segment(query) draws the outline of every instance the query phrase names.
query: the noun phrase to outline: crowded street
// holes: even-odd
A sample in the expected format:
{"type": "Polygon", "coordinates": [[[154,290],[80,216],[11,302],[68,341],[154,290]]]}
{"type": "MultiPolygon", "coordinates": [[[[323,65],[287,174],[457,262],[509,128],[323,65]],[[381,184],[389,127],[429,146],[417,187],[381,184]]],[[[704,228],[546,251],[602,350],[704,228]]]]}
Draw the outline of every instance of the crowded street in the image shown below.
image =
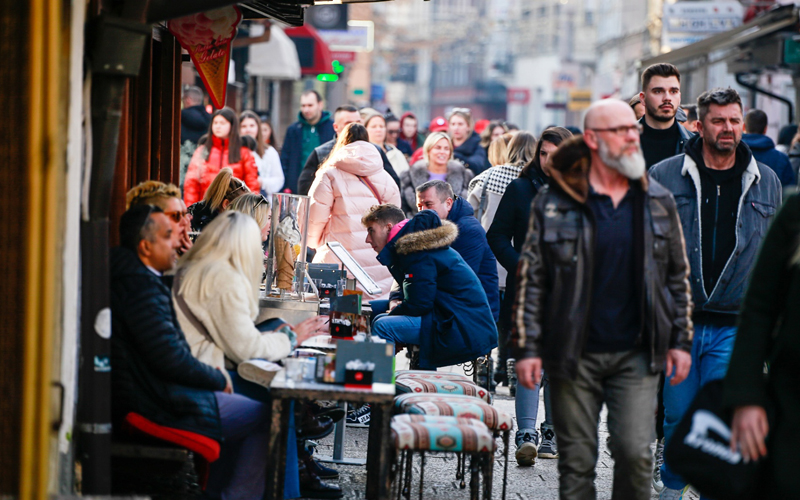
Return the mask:
{"type": "Polygon", "coordinates": [[[733,500],[798,498],[800,457],[800,183],[800,3],[789,0],[31,0],[0,5],[1,91],[8,96],[0,138],[0,235],[0,318],[0,500],[117,499],[182,500],[451,500],[733,500]]]}

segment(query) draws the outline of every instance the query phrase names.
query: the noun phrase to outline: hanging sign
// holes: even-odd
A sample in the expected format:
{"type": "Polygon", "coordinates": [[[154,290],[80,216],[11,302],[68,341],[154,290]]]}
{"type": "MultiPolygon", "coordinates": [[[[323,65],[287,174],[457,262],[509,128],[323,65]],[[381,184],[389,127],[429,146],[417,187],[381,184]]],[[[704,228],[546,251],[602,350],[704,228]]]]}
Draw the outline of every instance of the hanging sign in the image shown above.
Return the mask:
{"type": "Polygon", "coordinates": [[[182,47],[187,50],[216,108],[224,107],[231,53],[231,42],[235,38],[238,26],[242,19],[241,11],[235,5],[225,7],[168,21],[168,30],[175,35],[182,47]]]}

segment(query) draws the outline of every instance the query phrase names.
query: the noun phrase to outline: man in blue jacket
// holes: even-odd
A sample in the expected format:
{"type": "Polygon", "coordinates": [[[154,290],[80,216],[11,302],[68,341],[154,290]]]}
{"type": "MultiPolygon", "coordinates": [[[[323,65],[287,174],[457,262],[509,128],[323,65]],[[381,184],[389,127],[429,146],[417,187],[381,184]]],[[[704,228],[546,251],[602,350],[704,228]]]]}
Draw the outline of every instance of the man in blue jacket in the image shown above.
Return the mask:
{"type": "Polygon", "coordinates": [[[474,211],[471,205],[462,198],[455,196],[449,183],[439,180],[433,180],[422,184],[416,188],[417,198],[417,207],[419,211],[428,209],[436,212],[442,220],[448,220],[458,226],[458,238],[451,244],[452,249],[456,250],[479,278],[492,310],[494,320],[498,321],[500,305],[498,277],[496,260],[488,244],[485,231],[478,220],[474,216],[474,211]]]}
{"type": "Polygon", "coordinates": [[[301,110],[298,115],[298,121],[288,127],[281,153],[281,163],[283,167],[285,179],[285,186],[294,193],[298,193],[298,179],[306,160],[316,147],[334,138],[333,122],[329,113],[323,110],[324,103],[319,93],[313,90],[308,90],[301,95],[301,110]]]}
{"type": "Polygon", "coordinates": [[[783,187],[796,184],[795,175],[787,155],[776,149],[773,140],[765,134],[768,126],[768,117],[762,110],[752,109],[745,115],[744,126],[745,132],[742,136],[742,140],[750,149],[756,160],[771,168],[777,175],[783,187]]]}
{"type": "Polygon", "coordinates": [[[487,354],[497,346],[497,332],[488,301],[478,278],[458,253],[450,247],[458,235],[458,229],[452,222],[444,221],[432,210],[424,210],[406,221],[403,212],[397,207],[385,204],[373,207],[361,220],[368,233],[366,240],[378,254],[377,259],[386,266],[403,289],[403,301],[386,315],[376,319],[372,329],[373,333],[396,344],[420,346],[419,368],[430,369],[470,361],[487,354]]]}
{"type": "Polygon", "coordinates": [[[120,246],[111,251],[111,294],[110,299],[113,334],[111,338],[112,372],[112,412],[115,429],[131,413],[136,413],[160,425],[198,433],[222,442],[221,458],[212,464],[206,493],[213,497],[232,498],[260,498],[264,495],[267,465],[266,447],[268,436],[269,406],[234,393],[222,373],[223,367],[212,367],[197,360],[192,354],[178,323],[172,303],[170,290],[162,280],[162,274],[172,269],[177,258],[170,221],[160,208],[149,205],[137,205],[123,214],[120,225],[120,246]]]}

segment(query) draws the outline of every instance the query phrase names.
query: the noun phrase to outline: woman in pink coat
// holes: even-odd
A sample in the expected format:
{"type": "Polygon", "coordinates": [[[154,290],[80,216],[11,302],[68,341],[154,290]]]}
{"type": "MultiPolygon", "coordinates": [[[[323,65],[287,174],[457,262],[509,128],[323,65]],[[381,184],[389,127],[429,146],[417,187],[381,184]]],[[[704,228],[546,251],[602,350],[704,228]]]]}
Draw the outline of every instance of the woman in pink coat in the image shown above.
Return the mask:
{"type": "Polygon", "coordinates": [[[352,123],[339,133],[337,142],[329,157],[318,171],[309,193],[311,199],[309,216],[308,245],[317,250],[314,262],[341,263],[326,246],[329,241],[338,241],[365,270],[380,287],[383,292],[378,296],[364,295],[369,299],[387,299],[393,279],[388,270],[377,261],[375,251],[365,241],[367,232],[361,223],[362,216],[374,205],[388,203],[400,207],[400,192],[392,177],[383,169],[383,164],[377,148],[368,142],[369,137],[365,128],[360,123],[352,123]]]}

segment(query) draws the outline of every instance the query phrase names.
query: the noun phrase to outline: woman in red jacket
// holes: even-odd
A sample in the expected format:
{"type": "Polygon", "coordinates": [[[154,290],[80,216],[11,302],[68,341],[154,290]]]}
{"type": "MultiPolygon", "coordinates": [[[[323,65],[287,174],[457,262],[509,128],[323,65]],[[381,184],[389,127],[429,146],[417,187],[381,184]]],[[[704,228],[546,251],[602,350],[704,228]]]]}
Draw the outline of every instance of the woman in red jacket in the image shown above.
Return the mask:
{"type": "Polygon", "coordinates": [[[249,189],[254,192],[258,192],[260,187],[258,179],[258,172],[255,160],[248,148],[242,146],[239,133],[239,125],[236,113],[229,106],[217,111],[213,114],[206,143],[198,147],[192,158],[187,171],[184,184],[184,202],[189,206],[201,200],[209,186],[221,169],[228,167],[232,169],[233,176],[245,182],[249,189]]]}

